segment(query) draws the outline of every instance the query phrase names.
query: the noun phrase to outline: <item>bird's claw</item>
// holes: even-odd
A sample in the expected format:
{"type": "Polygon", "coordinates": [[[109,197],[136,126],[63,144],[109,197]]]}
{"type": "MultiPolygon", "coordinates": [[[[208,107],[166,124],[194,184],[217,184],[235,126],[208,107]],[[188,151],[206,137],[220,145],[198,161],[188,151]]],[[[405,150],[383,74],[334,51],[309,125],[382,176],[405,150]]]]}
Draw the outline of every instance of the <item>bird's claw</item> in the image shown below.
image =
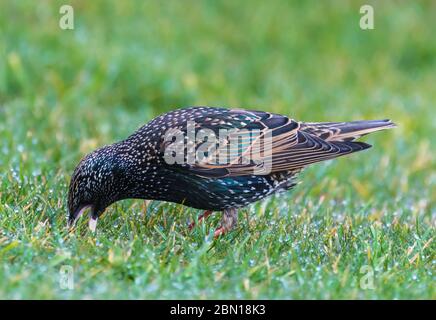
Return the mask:
{"type": "Polygon", "coordinates": [[[225,234],[228,231],[223,227],[219,227],[219,228],[215,230],[214,235],[214,239],[216,239],[225,234]]]}

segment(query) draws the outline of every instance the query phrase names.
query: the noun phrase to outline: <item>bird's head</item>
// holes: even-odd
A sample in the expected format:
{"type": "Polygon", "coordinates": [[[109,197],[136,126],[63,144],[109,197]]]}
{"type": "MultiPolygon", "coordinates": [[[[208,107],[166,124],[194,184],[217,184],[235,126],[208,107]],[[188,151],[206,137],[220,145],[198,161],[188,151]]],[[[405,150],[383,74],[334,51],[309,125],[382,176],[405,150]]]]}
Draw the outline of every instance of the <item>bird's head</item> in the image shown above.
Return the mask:
{"type": "Polygon", "coordinates": [[[126,175],[126,164],[121,155],[117,152],[116,147],[112,145],[104,147],[93,152],[84,157],[75,169],[71,178],[68,197],[68,208],[69,212],[68,223],[69,227],[73,226],[85,210],[89,209],[90,213],[89,228],[94,231],[96,226],[97,219],[109,205],[122,198],[122,191],[125,187],[126,175]]]}

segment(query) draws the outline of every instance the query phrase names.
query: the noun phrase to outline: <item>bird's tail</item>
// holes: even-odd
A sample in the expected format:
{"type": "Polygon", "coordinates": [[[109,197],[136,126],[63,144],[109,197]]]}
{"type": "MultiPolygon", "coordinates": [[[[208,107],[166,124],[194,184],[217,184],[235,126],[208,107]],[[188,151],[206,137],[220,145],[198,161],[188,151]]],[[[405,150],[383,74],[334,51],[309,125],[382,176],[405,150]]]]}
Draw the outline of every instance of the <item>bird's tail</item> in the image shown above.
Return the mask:
{"type": "Polygon", "coordinates": [[[378,131],[391,128],[396,127],[394,123],[387,119],[383,120],[370,120],[346,122],[311,122],[301,123],[300,129],[318,137],[326,141],[351,142],[367,134],[378,131]]]}

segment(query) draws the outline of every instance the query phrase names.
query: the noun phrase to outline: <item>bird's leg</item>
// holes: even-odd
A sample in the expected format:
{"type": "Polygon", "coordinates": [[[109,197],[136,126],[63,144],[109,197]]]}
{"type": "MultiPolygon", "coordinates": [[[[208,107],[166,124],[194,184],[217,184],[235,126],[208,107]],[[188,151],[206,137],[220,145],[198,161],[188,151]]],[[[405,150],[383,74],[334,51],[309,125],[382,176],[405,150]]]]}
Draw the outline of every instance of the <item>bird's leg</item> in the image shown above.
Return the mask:
{"type": "Polygon", "coordinates": [[[192,230],[195,225],[199,223],[203,220],[210,216],[212,213],[212,211],[210,210],[206,210],[203,214],[198,217],[197,222],[194,221],[188,226],[189,230],[192,230]]]}
{"type": "Polygon", "coordinates": [[[238,217],[237,209],[233,208],[229,208],[231,209],[226,209],[224,210],[222,219],[221,226],[215,231],[214,236],[216,238],[226,233],[236,227],[237,223],[238,217]]]}

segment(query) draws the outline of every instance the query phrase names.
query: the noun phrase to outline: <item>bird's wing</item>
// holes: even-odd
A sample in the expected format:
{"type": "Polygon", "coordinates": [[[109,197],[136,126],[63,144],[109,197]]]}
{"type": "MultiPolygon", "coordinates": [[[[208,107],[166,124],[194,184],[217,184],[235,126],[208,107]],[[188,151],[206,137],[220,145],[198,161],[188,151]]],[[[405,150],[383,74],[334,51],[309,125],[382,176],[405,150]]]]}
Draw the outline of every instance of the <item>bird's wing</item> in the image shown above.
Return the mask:
{"type": "Polygon", "coordinates": [[[395,127],[394,123],[387,119],[382,120],[366,120],[362,121],[340,122],[307,122],[301,123],[300,130],[316,136],[326,141],[353,141],[367,134],[377,131],[395,127]]]}
{"type": "Polygon", "coordinates": [[[196,152],[201,148],[205,149],[205,141],[198,141],[198,133],[202,130],[213,132],[216,136],[216,141],[219,146],[210,148],[203,158],[190,162],[185,159],[184,163],[180,165],[181,169],[186,170],[197,175],[216,178],[228,176],[261,175],[292,170],[298,170],[310,164],[369,148],[368,144],[362,142],[346,141],[325,141],[322,136],[315,134],[308,126],[281,115],[258,111],[240,110],[225,110],[222,113],[198,117],[195,122],[195,131],[197,139],[190,150],[196,152]],[[222,130],[227,130],[227,136],[222,134],[222,130]]]}

